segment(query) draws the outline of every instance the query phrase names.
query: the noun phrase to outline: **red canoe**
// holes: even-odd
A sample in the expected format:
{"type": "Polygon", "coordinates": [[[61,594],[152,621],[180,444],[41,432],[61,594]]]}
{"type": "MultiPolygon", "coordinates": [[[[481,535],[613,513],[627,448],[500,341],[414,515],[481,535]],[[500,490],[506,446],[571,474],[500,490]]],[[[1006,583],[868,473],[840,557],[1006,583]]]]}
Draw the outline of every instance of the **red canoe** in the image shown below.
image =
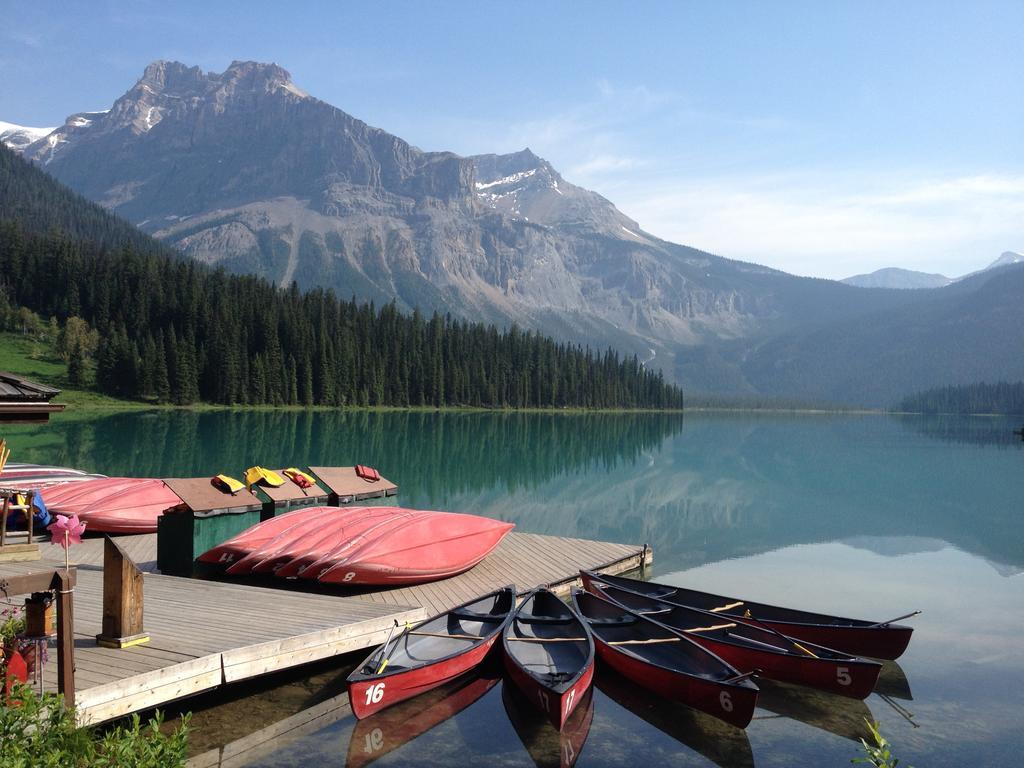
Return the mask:
{"type": "Polygon", "coordinates": [[[31,465],[14,465],[8,464],[0,475],[0,487],[19,491],[38,490],[98,479],[106,477],[99,474],[89,474],[82,471],[68,468],[31,465]]]}
{"type": "Polygon", "coordinates": [[[387,527],[348,552],[331,567],[314,576],[322,583],[335,583],[373,585],[415,584],[449,577],[468,570],[489,554],[515,525],[475,515],[441,512],[412,515],[396,525],[387,527]]]}
{"type": "Polygon", "coordinates": [[[780,634],[737,619],[724,619],[718,614],[661,602],[628,590],[592,581],[590,585],[592,593],[684,634],[738,669],[746,671],[757,669],[759,676],[812,687],[856,699],[864,699],[873,691],[882,667],[880,663],[844,654],[807,642],[799,642],[780,634]]]}
{"type": "Polygon", "coordinates": [[[574,589],[573,602],[591,628],[601,660],[638,685],[668,699],[678,701],[717,717],[739,728],[744,728],[751,722],[759,689],[750,679],[713,653],[682,634],[592,594],[574,589]]]}
{"type": "Polygon", "coordinates": [[[343,510],[335,507],[311,507],[295,510],[269,519],[251,527],[200,555],[197,561],[214,564],[230,564],[246,556],[253,551],[267,544],[294,526],[311,517],[322,518],[341,512],[358,513],[366,509],[365,507],[348,507],[343,510]]]}
{"type": "Polygon", "coordinates": [[[319,540],[305,551],[277,570],[276,575],[283,578],[299,577],[304,579],[315,580],[347,556],[357,548],[381,535],[413,516],[426,513],[399,508],[383,507],[367,509],[362,517],[328,539],[319,540]]]}
{"type": "Polygon", "coordinates": [[[593,679],[595,653],[593,637],[578,614],[547,589],[538,589],[525,597],[504,632],[503,643],[506,669],[511,680],[531,703],[542,711],[557,730],[561,731],[575,710],[584,699],[593,679]]]}
{"type": "Polygon", "coordinates": [[[610,576],[581,572],[585,587],[589,590],[588,581],[596,580],[639,593],[666,602],[710,611],[730,619],[753,619],[788,636],[854,655],[893,660],[899,657],[909,645],[913,627],[887,622],[873,622],[786,608],[618,576],[610,576]]]}
{"type": "Polygon", "coordinates": [[[382,709],[443,685],[477,667],[484,659],[507,624],[515,603],[515,588],[509,586],[457,607],[448,612],[427,620],[385,642],[348,676],[348,690],[351,707],[356,717],[362,719],[382,709]]]}
{"type": "Polygon", "coordinates": [[[246,555],[229,566],[226,572],[232,575],[250,573],[277,573],[279,569],[301,556],[311,556],[318,546],[335,547],[342,531],[349,533],[364,525],[374,515],[378,514],[377,509],[360,507],[352,508],[315,507],[302,510],[303,514],[291,518],[296,522],[280,534],[253,549],[246,555]]]}
{"type": "Polygon", "coordinates": [[[99,478],[48,488],[41,492],[50,514],[78,515],[87,525],[87,531],[96,532],[130,534],[151,533],[156,531],[158,519],[165,510],[181,503],[181,499],[159,479],[139,478],[99,478]]]}

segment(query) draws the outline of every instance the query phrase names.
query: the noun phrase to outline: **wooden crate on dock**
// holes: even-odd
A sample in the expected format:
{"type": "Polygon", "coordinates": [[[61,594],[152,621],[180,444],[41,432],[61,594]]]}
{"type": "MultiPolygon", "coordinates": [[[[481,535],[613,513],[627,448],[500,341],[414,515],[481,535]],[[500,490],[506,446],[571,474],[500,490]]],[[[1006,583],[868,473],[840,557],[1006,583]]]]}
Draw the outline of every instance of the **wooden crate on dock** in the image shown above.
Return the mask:
{"type": "Polygon", "coordinates": [[[330,494],[330,504],[334,505],[350,503],[355,501],[396,495],[399,487],[382,476],[377,481],[369,482],[358,476],[354,467],[310,467],[310,472],[316,477],[320,484],[327,488],[330,494]]]}
{"type": "Polygon", "coordinates": [[[165,512],[158,520],[157,557],[159,570],[165,574],[186,576],[198,573],[195,558],[212,547],[260,522],[263,510],[263,502],[248,490],[243,489],[233,494],[223,491],[212,485],[210,478],[170,478],[164,480],[165,484],[182,499],[183,503],[165,512]]]}
{"type": "MultiPolygon", "coordinates": [[[[329,492],[323,487],[316,483],[310,488],[303,489],[289,479],[284,484],[276,488],[264,485],[254,486],[253,490],[255,494],[263,503],[262,520],[266,520],[294,509],[310,506],[327,506],[329,502],[329,492]]],[[[276,473],[285,478],[283,470],[278,469],[276,473]]]]}

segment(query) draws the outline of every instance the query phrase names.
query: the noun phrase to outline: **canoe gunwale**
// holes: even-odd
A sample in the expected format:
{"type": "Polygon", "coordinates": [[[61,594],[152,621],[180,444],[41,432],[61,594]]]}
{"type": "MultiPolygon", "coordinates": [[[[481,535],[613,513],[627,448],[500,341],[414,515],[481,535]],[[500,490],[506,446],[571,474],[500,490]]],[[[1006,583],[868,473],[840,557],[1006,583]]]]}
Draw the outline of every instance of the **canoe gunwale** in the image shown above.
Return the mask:
{"type": "MultiPolygon", "coordinates": [[[[387,643],[374,649],[350,674],[347,679],[348,683],[384,680],[391,676],[406,673],[415,669],[422,669],[460,657],[484,643],[491,641],[503,632],[515,610],[516,587],[510,584],[454,607],[445,612],[428,618],[410,627],[408,631],[411,632],[429,623],[446,616],[450,616],[467,607],[492,598],[498,598],[508,591],[511,596],[511,607],[499,622],[494,622],[495,626],[468,645],[445,656],[427,660],[417,666],[382,671],[378,673],[368,674],[362,672],[387,643]]],[[[478,621],[482,623],[492,623],[481,619],[474,619],[463,617],[463,621],[478,621]]],[[[492,614],[497,617],[501,614],[492,614]]]]}

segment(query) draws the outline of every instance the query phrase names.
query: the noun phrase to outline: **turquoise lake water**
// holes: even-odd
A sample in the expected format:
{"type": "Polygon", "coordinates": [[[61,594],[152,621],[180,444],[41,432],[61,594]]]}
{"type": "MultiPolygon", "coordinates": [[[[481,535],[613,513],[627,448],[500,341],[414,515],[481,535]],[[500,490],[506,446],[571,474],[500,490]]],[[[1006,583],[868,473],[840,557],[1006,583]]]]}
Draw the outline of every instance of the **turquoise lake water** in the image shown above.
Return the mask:
{"type": "MultiPolygon", "coordinates": [[[[381,765],[545,765],[614,766],[642,762],[651,765],[784,766],[849,765],[866,717],[879,721],[904,766],[1014,766],[1024,748],[1024,445],[1012,435],[1020,420],[858,416],[722,414],[630,415],[231,412],[159,413],[57,419],[47,427],[9,426],[4,431],[16,451],[12,460],[67,464],[105,473],[149,476],[236,474],[249,465],[371,463],[399,485],[401,505],[471,512],[514,521],[522,531],[653,545],[652,579],[774,603],[880,620],[919,609],[913,642],[897,665],[886,665],[881,689],[862,703],[767,683],[754,722],[742,733],[682,708],[667,708],[606,675],[574,731],[562,739],[538,726],[499,682],[451,692],[433,707],[464,705],[457,714],[434,725],[429,715],[414,710],[357,728],[350,716],[259,757],[253,765],[381,765]],[[413,739],[408,722],[433,725],[413,739]]],[[[321,673],[339,687],[339,674],[321,673]]]]}

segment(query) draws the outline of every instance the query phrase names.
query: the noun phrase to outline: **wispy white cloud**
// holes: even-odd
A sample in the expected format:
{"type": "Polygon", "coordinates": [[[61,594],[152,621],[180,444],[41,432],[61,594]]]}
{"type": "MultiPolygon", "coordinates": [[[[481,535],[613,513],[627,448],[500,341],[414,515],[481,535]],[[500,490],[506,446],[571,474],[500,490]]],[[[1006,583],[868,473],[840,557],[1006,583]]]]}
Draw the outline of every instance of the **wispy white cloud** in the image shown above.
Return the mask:
{"type": "Polygon", "coordinates": [[[571,182],[600,191],[652,234],[734,258],[756,262],[799,274],[837,278],[890,265],[956,275],[982,267],[1003,251],[1024,245],[1024,176],[1000,173],[890,167],[882,169],[853,168],[854,161],[823,152],[818,166],[775,173],[770,169],[789,168],[803,145],[829,146],[818,128],[768,114],[726,114],[690,102],[685,95],[602,80],[583,98],[544,115],[525,112],[520,120],[499,123],[482,119],[448,121],[439,128],[450,147],[465,153],[513,151],[527,146],[552,161],[571,182]],[[789,144],[786,152],[772,154],[776,144],[789,144]]]}
{"type": "Polygon", "coordinates": [[[624,185],[617,189],[616,202],[649,231],[670,240],[686,243],[729,257],[758,262],[800,274],[837,278],[890,265],[955,275],[977,269],[1024,240],[1024,176],[988,174],[937,177],[911,173],[867,178],[859,174],[813,171],[799,174],[669,180],[624,185]]]}

